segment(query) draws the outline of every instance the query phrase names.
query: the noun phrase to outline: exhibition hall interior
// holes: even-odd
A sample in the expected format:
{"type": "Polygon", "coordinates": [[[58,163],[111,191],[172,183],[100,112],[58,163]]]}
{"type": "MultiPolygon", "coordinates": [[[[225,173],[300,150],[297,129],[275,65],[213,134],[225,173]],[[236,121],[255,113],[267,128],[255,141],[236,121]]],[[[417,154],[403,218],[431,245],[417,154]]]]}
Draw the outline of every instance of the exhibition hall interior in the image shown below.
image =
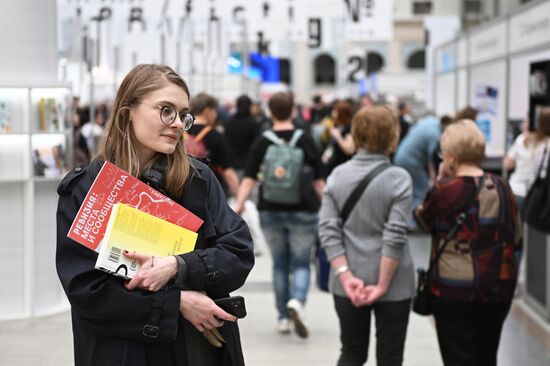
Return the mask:
{"type": "Polygon", "coordinates": [[[403,365],[550,366],[550,4],[548,0],[4,0],[0,1],[0,279],[0,365],[12,366],[125,365],[403,365]]]}

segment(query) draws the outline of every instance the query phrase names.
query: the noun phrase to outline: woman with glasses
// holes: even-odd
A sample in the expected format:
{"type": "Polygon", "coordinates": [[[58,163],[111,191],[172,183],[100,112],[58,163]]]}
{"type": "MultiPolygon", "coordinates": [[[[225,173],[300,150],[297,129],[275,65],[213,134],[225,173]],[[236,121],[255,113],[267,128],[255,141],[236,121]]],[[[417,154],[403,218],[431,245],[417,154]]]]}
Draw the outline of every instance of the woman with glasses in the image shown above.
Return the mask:
{"type": "Polygon", "coordinates": [[[60,195],[57,216],[57,271],[72,308],[75,360],[75,365],[130,365],[135,366],[158,365],[244,365],[236,318],[218,307],[212,299],[222,298],[242,286],[254,263],[251,237],[244,221],[227,206],[223,191],[210,169],[185,153],[182,135],[193,123],[193,117],[189,112],[189,90],[185,82],[170,67],[159,65],[137,65],[124,79],[118,91],[104,137],[91,164],[85,168],[76,168],[67,175],[58,188],[60,195]],[[97,254],[67,237],[69,229],[92,183],[104,161],[109,161],[134,176],[144,179],[143,172],[149,169],[156,170],[161,176],[159,189],[204,220],[194,251],[180,256],[154,257],[141,253],[126,253],[142,264],[138,273],[130,282],[94,269],[97,254]]]}

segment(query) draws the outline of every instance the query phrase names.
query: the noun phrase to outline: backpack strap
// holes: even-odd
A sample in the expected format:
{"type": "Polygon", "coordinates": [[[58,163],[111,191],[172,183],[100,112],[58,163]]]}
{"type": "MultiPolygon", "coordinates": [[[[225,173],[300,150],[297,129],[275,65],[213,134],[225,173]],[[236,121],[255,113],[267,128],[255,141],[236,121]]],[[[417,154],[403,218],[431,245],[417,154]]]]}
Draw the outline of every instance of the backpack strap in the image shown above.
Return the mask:
{"type": "Polygon", "coordinates": [[[344,226],[351,212],[370,183],[373,180],[381,173],[386,169],[390,167],[391,165],[384,162],[378,166],[372,169],[359,183],[354,189],[350,195],[347,199],[343,207],[340,215],[342,220],[341,226],[344,226]]]}
{"type": "MultiPolygon", "coordinates": [[[[205,126],[194,138],[195,142],[200,142],[212,129],[212,127],[210,126],[205,126]]],[[[184,131],[184,138],[187,139],[189,138],[190,134],[186,131],[184,131]]]]}
{"type": "MultiPolygon", "coordinates": [[[[263,136],[267,138],[269,140],[278,145],[280,145],[284,144],[284,140],[283,140],[274,133],[273,130],[268,130],[263,132],[263,136]]],[[[293,134],[291,139],[288,143],[289,146],[294,147],[303,133],[303,130],[299,129],[296,129],[293,134]]]]}
{"type": "Polygon", "coordinates": [[[289,146],[294,147],[302,135],[303,134],[303,130],[299,129],[296,129],[294,132],[292,137],[290,141],[289,142],[289,146]]]}
{"type": "Polygon", "coordinates": [[[283,141],[271,130],[267,130],[263,132],[263,136],[272,142],[278,145],[284,144],[283,143],[283,141]]]}

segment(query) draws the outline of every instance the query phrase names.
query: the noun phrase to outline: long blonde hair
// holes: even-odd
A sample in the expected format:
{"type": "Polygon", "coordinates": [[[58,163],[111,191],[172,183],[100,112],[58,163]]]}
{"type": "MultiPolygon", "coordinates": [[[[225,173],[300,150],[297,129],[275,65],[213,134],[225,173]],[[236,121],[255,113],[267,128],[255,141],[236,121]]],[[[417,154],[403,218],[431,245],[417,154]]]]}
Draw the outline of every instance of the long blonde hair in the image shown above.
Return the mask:
{"type": "MultiPolygon", "coordinates": [[[[134,176],[139,177],[144,170],[152,166],[156,159],[161,158],[164,154],[158,153],[155,158],[145,166],[140,166],[136,146],[137,142],[130,120],[130,110],[132,106],[136,105],[150,93],[163,87],[169,82],[182,88],[189,98],[190,93],[187,85],[183,79],[168,66],[153,64],[141,64],[133,68],[126,76],[119,87],[113,106],[111,115],[107,123],[105,133],[99,145],[95,158],[104,161],[109,161],[134,176]]],[[[172,197],[179,198],[186,181],[190,173],[190,163],[183,145],[183,139],[179,139],[173,154],[166,155],[167,165],[165,176],[165,188],[172,197]]]]}

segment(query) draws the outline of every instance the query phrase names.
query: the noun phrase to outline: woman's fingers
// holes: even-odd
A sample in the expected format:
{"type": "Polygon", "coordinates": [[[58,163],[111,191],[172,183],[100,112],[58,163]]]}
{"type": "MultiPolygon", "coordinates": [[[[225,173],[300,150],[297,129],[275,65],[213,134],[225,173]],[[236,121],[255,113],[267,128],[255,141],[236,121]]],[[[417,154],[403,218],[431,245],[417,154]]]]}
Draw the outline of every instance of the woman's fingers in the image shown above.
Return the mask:
{"type": "Polygon", "coordinates": [[[142,282],[143,280],[139,273],[139,271],[130,281],[125,284],[125,288],[130,291],[134,290],[135,289],[142,285],[142,282]]]}
{"type": "Polygon", "coordinates": [[[209,329],[205,329],[205,330],[203,333],[205,337],[213,347],[221,348],[222,346],[223,337],[221,340],[220,340],[214,332],[214,331],[209,329]]]}
{"type": "Polygon", "coordinates": [[[201,333],[205,329],[214,329],[223,326],[224,321],[235,321],[236,317],[226,312],[215,304],[213,300],[206,295],[202,293],[194,291],[182,291],[180,299],[180,311],[183,317],[192,323],[201,333]]]}
{"type": "Polygon", "coordinates": [[[224,320],[231,321],[233,322],[237,320],[237,317],[228,313],[216,305],[215,304],[216,308],[214,311],[213,315],[220,320],[224,320]]]}
{"type": "Polygon", "coordinates": [[[215,328],[211,330],[212,333],[220,342],[225,343],[225,341],[223,337],[218,330],[218,329],[215,328]]]}
{"type": "Polygon", "coordinates": [[[151,255],[143,253],[134,252],[124,251],[124,255],[129,258],[135,260],[141,264],[145,263],[147,261],[151,258],[151,255]]]}
{"type": "Polygon", "coordinates": [[[129,290],[133,290],[137,288],[154,292],[158,291],[174,277],[177,272],[178,267],[177,260],[174,256],[151,256],[147,254],[137,253],[124,253],[127,257],[140,262],[140,267],[134,278],[124,286],[129,290]]]}

